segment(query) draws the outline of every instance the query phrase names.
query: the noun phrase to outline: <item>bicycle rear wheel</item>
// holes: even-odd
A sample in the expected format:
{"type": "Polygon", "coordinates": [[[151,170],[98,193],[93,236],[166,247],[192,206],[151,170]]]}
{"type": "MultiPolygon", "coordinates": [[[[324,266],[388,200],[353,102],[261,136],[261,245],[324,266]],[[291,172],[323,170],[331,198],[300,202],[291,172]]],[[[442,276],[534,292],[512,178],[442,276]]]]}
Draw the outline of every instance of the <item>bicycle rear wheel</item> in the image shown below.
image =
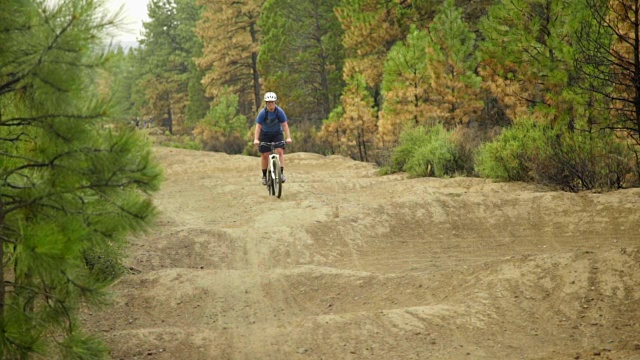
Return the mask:
{"type": "Polygon", "coordinates": [[[282,193],[282,174],[279,159],[276,158],[272,160],[272,168],[274,172],[273,183],[273,191],[272,195],[274,195],[280,198],[282,193]]]}

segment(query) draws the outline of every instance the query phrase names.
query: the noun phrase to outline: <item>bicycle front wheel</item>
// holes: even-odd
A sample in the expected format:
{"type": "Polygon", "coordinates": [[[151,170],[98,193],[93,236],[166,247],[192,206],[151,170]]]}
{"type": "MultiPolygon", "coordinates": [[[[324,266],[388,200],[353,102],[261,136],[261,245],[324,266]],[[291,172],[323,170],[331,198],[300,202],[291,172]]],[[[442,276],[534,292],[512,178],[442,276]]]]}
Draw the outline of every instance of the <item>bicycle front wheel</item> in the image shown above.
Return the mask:
{"type": "Polygon", "coordinates": [[[275,157],[272,161],[272,167],[274,175],[273,178],[273,191],[272,195],[274,195],[280,198],[282,193],[282,174],[279,159],[275,157]]]}
{"type": "Polygon", "coordinates": [[[267,188],[269,195],[275,195],[274,187],[274,183],[271,169],[268,169],[267,172],[267,188]]]}

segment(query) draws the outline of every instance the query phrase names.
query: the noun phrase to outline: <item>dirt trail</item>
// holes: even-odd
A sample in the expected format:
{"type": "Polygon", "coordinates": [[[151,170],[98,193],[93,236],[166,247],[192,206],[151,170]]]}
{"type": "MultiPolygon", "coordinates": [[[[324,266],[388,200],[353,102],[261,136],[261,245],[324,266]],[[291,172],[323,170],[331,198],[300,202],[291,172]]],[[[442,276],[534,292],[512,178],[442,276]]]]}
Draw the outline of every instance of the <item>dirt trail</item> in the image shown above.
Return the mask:
{"type": "Polygon", "coordinates": [[[339,157],[300,153],[286,155],[287,179],[281,200],[270,197],[259,183],[258,158],[157,147],[156,154],[165,167],[166,182],[155,198],[162,215],[150,234],[134,239],[127,264],[139,270],[116,283],[113,307],[85,316],[86,323],[111,345],[113,359],[609,359],[640,359],[640,188],[601,194],[570,194],[519,183],[496,183],[474,178],[438,179],[410,179],[403,175],[377,176],[374,166],[339,157]]]}

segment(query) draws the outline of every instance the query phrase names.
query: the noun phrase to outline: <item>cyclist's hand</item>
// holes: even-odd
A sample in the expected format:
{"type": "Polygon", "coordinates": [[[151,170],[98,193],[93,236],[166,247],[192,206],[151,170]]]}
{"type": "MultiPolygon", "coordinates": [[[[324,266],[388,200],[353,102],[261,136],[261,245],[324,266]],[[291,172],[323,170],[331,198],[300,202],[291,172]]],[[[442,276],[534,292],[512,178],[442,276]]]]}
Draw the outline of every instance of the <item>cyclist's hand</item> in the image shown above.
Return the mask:
{"type": "Polygon", "coordinates": [[[292,143],[292,139],[291,138],[287,138],[286,141],[286,143],[291,144],[292,143]]]}
{"type": "Polygon", "coordinates": [[[255,138],[253,144],[257,146],[258,145],[260,144],[260,141],[256,139],[255,138]]]}

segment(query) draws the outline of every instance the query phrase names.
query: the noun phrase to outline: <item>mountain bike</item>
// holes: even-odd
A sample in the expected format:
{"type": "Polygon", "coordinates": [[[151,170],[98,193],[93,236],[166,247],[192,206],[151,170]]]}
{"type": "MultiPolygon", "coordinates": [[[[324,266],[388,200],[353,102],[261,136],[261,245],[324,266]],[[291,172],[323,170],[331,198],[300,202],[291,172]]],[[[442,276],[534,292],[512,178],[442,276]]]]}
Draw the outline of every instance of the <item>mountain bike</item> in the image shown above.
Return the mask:
{"type": "Polygon", "coordinates": [[[275,151],[276,147],[277,146],[286,144],[283,140],[279,142],[261,142],[259,146],[266,146],[270,147],[270,153],[268,162],[267,175],[267,182],[266,186],[270,195],[280,198],[282,193],[282,177],[281,166],[280,162],[279,157],[275,151]]]}

